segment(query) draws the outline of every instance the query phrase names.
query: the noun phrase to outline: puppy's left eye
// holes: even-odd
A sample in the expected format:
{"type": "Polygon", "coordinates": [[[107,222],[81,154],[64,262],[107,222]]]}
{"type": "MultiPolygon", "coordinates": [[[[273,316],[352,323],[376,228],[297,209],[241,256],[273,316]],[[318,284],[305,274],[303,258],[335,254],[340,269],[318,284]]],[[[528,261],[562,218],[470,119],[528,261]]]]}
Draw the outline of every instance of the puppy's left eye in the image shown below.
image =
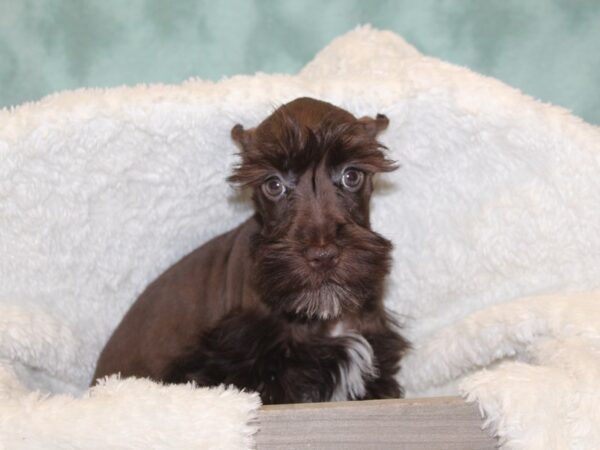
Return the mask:
{"type": "Polygon", "coordinates": [[[344,187],[348,190],[352,192],[356,192],[362,186],[364,179],[364,172],[357,169],[352,168],[348,168],[343,172],[342,177],[342,183],[344,187]]]}

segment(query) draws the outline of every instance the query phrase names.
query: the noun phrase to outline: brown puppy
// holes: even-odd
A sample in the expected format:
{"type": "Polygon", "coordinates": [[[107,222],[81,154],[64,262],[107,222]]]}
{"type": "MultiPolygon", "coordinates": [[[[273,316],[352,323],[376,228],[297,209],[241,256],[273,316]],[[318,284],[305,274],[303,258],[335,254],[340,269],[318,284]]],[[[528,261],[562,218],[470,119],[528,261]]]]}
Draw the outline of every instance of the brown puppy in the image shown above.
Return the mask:
{"type": "Polygon", "coordinates": [[[239,124],[232,129],[232,137],[240,145],[242,161],[228,180],[252,188],[256,214],[241,225],[188,254],[150,285],[130,309],[110,339],[99,358],[94,380],[115,373],[167,382],[195,381],[200,385],[232,384],[259,392],[264,403],[274,403],[398,397],[403,393],[394,377],[399,368],[399,360],[408,345],[398,333],[382,303],[383,281],[389,270],[391,243],[370,229],[369,210],[373,174],[396,169],[394,163],[386,158],[375,136],[389,124],[386,116],[356,119],[353,115],[328,103],[302,97],[279,108],[255,129],[245,130],[239,124]]]}

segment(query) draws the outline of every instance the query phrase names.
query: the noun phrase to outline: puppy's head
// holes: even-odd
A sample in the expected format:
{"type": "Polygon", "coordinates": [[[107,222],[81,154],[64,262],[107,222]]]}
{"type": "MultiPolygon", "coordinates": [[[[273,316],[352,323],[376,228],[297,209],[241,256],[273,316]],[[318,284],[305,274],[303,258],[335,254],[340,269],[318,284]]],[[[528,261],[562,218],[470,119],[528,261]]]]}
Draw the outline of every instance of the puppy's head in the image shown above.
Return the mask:
{"type": "Polygon", "coordinates": [[[391,243],[370,229],[369,202],[373,189],[372,178],[375,173],[395,170],[395,164],[384,156],[384,147],[376,141],[377,134],[389,125],[386,116],[356,118],[348,112],[328,103],[308,98],[300,98],[282,106],[255,128],[246,130],[239,124],[232,129],[232,136],[241,148],[241,164],[236,167],[229,181],[252,188],[257,218],[262,228],[254,242],[253,254],[256,266],[257,286],[263,299],[275,310],[312,319],[333,319],[346,312],[357,312],[381,296],[382,282],[389,269],[391,243]]]}

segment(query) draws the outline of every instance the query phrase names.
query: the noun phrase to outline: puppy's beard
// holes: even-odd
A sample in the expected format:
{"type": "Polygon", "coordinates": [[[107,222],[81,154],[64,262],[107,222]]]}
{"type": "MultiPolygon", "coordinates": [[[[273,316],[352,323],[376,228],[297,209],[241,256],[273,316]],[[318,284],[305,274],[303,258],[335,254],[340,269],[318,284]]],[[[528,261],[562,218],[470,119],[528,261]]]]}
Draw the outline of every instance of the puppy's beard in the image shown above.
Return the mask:
{"type": "Polygon", "coordinates": [[[257,290],[263,301],[274,310],[318,320],[326,320],[333,319],[347,312],[357,312],[371,298],[378,298],[381,294],[382,282],[389,269],[391,243],[374,232],[354,226],[347,226],[338,243],[343,250],[335,267],[322,271],[313,270],[302,255],[304,247],[293,239],[283,239],[271,241],[263,240],[259,236],[255,242],[256,246],[253,252],[255,260],[255,279],[257,290]]]}
{"type": "Polygon", "coordinates": [[[325,320],[333,319],[339,317],[342,311],[342,305],[347,308],[350,305],[357,307],[359,302],[348,289],[336,284],[329,282],[324,282],[322,286],[317,288],[303,290],[293,295],[288,299],[290,307],[296,314],[318,319],[325,320]]]}

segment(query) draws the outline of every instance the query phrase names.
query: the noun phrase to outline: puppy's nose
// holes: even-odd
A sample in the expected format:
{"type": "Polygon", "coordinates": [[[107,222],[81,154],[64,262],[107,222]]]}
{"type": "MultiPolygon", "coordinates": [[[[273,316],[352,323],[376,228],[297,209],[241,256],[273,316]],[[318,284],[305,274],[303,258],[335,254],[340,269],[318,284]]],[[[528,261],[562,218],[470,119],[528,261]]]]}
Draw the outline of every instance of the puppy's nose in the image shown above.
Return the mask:
{"type": "Polygon", "coordinates": [[[328,244],[324,246],[312,246],[307,249],[305,253],[305,256],[311,266],[315,268],[322,268],[335,265],[337,262],[337,258],[339,254],[339,250],[334,244],[328,244]]]}

